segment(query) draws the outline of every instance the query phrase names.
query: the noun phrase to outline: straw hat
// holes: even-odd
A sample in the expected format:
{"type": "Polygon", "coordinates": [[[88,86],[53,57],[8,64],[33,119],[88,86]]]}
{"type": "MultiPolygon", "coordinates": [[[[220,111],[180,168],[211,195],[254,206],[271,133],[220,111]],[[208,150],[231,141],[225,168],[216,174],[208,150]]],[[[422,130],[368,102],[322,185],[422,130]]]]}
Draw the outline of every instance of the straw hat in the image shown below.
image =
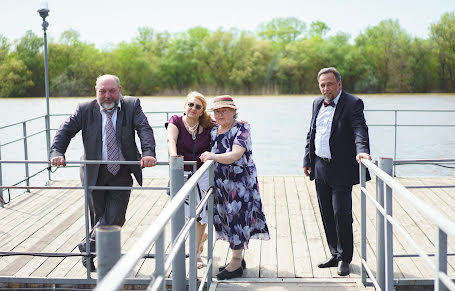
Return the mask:
{"type": "Polygon", "coordinates": [[[239,109],[239,107],[234,104],[234,102],[233,98],[229,95],[221,95],[223,96],[218,96],[213,99],[213,106],[209,109],[212,110],[216,110],[216,109],[228,107],[228,108],[239,109]]]}

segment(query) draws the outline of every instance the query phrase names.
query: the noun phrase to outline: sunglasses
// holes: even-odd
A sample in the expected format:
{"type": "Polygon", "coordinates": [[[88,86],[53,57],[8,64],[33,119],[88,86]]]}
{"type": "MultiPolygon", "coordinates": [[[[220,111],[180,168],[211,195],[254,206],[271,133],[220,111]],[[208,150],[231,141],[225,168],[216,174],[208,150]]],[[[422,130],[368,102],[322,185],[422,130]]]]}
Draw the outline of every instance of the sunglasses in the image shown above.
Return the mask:
{"type": "Polygon", "coordinates": [[[190,101],[187,105],[191,108],[194,107],[198,110],[201,110],[202,108],[202,106],[198,104],[195,104],[191,102],[190,101]]]}

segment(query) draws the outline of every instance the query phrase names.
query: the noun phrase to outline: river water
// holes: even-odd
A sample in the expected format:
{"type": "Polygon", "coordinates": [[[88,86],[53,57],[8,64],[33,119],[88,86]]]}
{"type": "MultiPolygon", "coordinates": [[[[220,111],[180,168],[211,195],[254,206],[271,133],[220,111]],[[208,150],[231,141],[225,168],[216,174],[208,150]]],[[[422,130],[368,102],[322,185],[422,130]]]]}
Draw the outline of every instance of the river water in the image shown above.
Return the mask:
{"type": "MultiPolygon", "coordinates": [[[[394,126],[376,126],[379,125],[394,125],[394,112],[376,111],[369,110],[453,110],[453,112],[428,113],[424,112],[398,112],[398,124],[419,126],[400,126],[397,130],[397,159],[424,159],[455,158],[455,94],[396,94],[374,95],[359,95],[364,101],[366,111],[365,115],[369,126],[372,158],[394,157],[394,126]],[[450,125],[445,127],[428,125],[450,125]]],[[[303,175],[302,165],[306,136],[309,126],[312,104],[315,94],[302,96],[248,96],[234,98],[240,107],[239,118],[248,121],[252,126],[253,157],[258,169],[258,175],[303,175]]],[[[0,127],[42,115],[46,113],[46,103],[44,98],[1,98],[0,103],[0,127]]],[[[142,107],[145,112],[162,111],[182,111],[184,97],[141,97],[142,107]]],[[[431,176],[453,176],[455,172],[454,168],[445,168],[434,166],[417,166],[398,166],[396,170],[397,175],[408,176],[420,175],[431,176]]],[[[91,98],[51,98],[50,105],[51,114],[71,114],[78,103],[91,98]]],[[[45,134],[41,133],[28,139],[29,160],[46,160],[45,134]]],[[[1,158],[5,160],[24,160],[23,147],[23,140],[15,143],[1,147],[1,158]]],[[[4,184],[13,183],[24,178],[24,165],[2,165],[4,184]]],[[[157,157],[159,161],[167,161],[167,151],[164,128],[155,128],[155,136],[157,143],[157,157]]],[[[23,128],[21,124],[14,127],[0,130],[0,141],[1,145],[22,136],[23,128]]],[[[67,160],[79,160],[82,153],[81,138],[78,134],[73,140],[66,155],[67,160]]],[[[77,168],[59,170],[53,175],[53,179],[75,179],[79,177],[77,168]]],[[[145,177],[167,176],[169,168],[163,166],[144,170],[145,177]]],[[[27,124],[27,133],[31,134],[44,128],[44,119],[41,118],[27,124]]],[[[152,126],[162,126],[167,117],[163,115],[149,115],[149,120],[152,126]]],[[[54,117],[51,121],[51,128],[57,128],[65,117],[54,117]]],[[[31,172],[44,165],[33,165],[31,172]]]]}

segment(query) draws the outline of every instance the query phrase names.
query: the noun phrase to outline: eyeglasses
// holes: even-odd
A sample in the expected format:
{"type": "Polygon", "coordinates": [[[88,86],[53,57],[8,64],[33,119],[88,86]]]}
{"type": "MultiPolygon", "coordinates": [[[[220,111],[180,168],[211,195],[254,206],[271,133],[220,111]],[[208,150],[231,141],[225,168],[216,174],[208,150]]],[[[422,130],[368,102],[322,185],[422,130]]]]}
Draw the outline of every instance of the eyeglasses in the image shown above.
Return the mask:
{"type": "Polygon", "coordinates": [[[190,101],[187,105],[191,108],[194,107],[198,110],[201,110],[202,108],[202,106],[198,104],[195,104],[191,102],[190,101]]]}

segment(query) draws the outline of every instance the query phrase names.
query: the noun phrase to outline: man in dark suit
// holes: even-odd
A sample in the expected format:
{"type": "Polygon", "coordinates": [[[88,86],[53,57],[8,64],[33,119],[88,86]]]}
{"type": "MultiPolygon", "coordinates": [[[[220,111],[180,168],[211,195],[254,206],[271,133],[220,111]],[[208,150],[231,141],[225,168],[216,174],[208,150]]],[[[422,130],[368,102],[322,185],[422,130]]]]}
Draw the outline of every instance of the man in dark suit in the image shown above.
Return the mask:
{"type": "MultiPolygon", "coordinates": [[[[117,76],[111,75],[104,75],[97,78],[95,87],[96,99],[79,104],[76,112],[63,123],[56,134],[50,152],[51,164],[55,166],[65,166],[65,153],[71,140],[81,129],[84,149],[84,156],[86,160],[113,160],[140,161],[140,165],[87,165],[87,185],[92,186],[126,186],[131,187],[133,183],[131,173],[135,176],[138,183],[142,186],[142,167],[152,167],[156,165],[155,142],[153,132],[137,98],[122,96],[120,82],[117,76]],[[135,131],[139,137],[142,150],[142,158],[139,152],[135,140],[135,131]]],[[[114,225],[123,226],[131,191],[105,190],[89,191],[89,205],[92,229],[90,233],[90,252],[95,252],[95,229],[100,226],[107,225],[114,225]]],[[[85,240],[78,245],[80,252],[87,252],[85,240]]],[[[90,268],[94,271],[93,257],[90,261],[90,268]]],[[[84,257],[81,261],[85,267],[88,260],[84,257]]]]}
{"type": "Polygon", "coordinates": [[[360,159],[371,159],[370,155],[368,130],[363,113],[364,105],[362,100],[352,95],[342,91],[342,83],[340,73],[334,68],[324,68],[318,74],[317,78],[322,96],[314,100],[312,116],[310,127],[307,137],[303,167],[306,176],[310,176],[311,180],[315,179],[315,183],[321,215],[331,256],[319,264],[319,268],[333,267],[337,266],[337,272],[341,277],[350,274],[349,267],[353,253],[352,208],[352,186],[359,183],[359,165],[360,159]]]}

